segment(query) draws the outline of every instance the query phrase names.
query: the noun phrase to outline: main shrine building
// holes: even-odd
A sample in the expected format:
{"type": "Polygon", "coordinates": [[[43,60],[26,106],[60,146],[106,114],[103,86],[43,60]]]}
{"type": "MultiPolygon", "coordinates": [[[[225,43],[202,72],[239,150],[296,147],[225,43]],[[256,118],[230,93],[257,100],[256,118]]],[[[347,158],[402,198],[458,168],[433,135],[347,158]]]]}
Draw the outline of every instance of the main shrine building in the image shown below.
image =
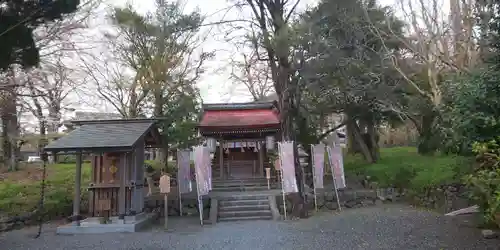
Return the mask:
{"type": "Polygon", "coordinates": [[[214,148],[213,166],[213,177],[220,179],[236,179],[241,178],[264,177],[265,173],[264,169],[268,166],[268,153],[266,149],[275,148],[275,138],[279,135],[280,128],[279,113],[275,102],[252,102],[254,103],[224,104],[207,104],[203,105],[203,114],[198,128],[201,135],[207,139],[207,146],[214,148]]]}

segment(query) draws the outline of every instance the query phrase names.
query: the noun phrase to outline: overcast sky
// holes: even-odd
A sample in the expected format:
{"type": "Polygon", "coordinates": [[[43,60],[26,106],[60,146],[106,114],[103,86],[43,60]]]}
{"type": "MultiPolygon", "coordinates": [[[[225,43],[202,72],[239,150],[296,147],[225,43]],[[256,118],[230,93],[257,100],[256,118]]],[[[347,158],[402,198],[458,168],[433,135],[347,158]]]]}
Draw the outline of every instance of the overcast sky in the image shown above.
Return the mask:
{"type": "MultiPolygon", "coordinates": [[[[229,27],[218,25],[204,27],[200,33],[208,36],[202,47],[203,51],[216,51],[216,56],[207,63],[208,70],[199,82],[199,87],[202,93],[204,103],[228,102],[231,101],[238,102],[251,101],[250,95],[244,95],[240,92],[235,93],[229,80],[230,64],[230,58],[238,52],[230,41],[225,41],[224,31],[229,27]]],[[[206,23],[217,22],[223,20],[233,20],[242,18],[242,14],[239,10],[233,9],[228,9],[233,5],[230,0],[184,0],[186,12],[194,10],[197,8],[207,17],[206,23]]],[[[146,12],[154,10],[155,6],[155,0],[108,0],[110,3],[123,6],[129,2],[140,12],[146,12]]],[[[318,0],[302,0],[299,9],[303,10],[308,5],[314,4],[318,0]]],[[[245,13],[247,16],[251,13],[245,13]]]]}
{"type": "MultiPolygon", "coordinates": [[[[230,59],[243,51],[238,51],[234,45],[234,41],[228,41],[224,35],[228,26],[218,25],[203,27],[201,33],[206,36],[206,40],[199,50],[208,51],[216,51],[216,55],[213,59],[206,63],[208,69],[198,84],[201,91],[204,103],[229,102],[242,102],[251,100],[250,96],[245,94],[241,91],[234,91],[234,86],[229,79],[230,68],[230,59]]],[[[233,5],[231,0],[182,0],[185,5],[185,11],[188,12],[198,8],[207,19],[205,23],[216,22],[223,20],[230,20],[248,18],[252,15],[249,12],[245,13],[235,9],[228,9],[233,5]]],[[[155,0],[105,0],[107,5],[124,6],[129,3],[139,12],[144,13],[155,10],[155,0]]],[[[302,11],[308,7],[314,6],[319,0],[301,0],[300,4],[297,11],[302,11]]],[[[398,1],[418,1],[416,0],[378,0],[379,4],[393,6],[398,1]]],[[[108,105],[100,105],[99,111],[114,112],[114,110],[108,105]]],[[[88,107],[84,104],[78,105],[77,109],[96,110],[94,107],[88,107]]],[[[232,36],[238,36],[232,31],[232,36]]],[[[447,2],[450,0],[437,0],[447,2]]],[[[99,26],[99,22],[93,24],[99,26]]]]}

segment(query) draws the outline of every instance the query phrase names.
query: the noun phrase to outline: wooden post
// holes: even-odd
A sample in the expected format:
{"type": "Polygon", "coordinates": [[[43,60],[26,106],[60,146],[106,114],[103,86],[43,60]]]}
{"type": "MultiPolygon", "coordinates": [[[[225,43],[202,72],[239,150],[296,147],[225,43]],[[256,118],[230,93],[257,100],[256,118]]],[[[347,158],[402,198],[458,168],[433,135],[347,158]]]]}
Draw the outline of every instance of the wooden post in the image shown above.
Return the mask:
{"type": "Polygon", "coordinates": [[[118,209],[118,217],[124,224],[126,209],[126,190],[125,188],[126,170],[128,166],[127,157],[127,153],[121,153],[120,156],[118,174],[119,172],[119,191],[118,200],[119,204],[118,209]]]}
{"type": "Polygon", "coordinates": [[[159,182],[160,191],[163,195],[164,193],[164,213],[165,217],[164,224],[164,228],[167,229],[168,215],[168,194],[170,191],[170,178],[168,175],[164,174],[165,175],[162,175],[159,182]]]}
{"type": "Polygon", "coordinates": [[[224,173],[223,156],[224,158],[223,143],[224,143],[222,139],[219,142],[219,157],[220,175],[220,179],[223,179],[224,177],[224,173]]]}
{"type": "Polygon", "coordinates": [[[76,156],[76,162],[75,183],[75,187],[74,185],[75,190],[75,194],[73,202],[73,217],[74,219],[73,224],[76,226],[80,226],[80,222],[79,217],[80,210],[81,190],[81,182],[82,162],[82,152],[78,152],[76,156]]]}
{"type": "Polygon", "coordinates": [[[259,154],[259,173],[262,177],[263,174],[264,168],[264,149],[265,151],[264,147],[263,149],[264,145],[262,142],[260,145],[258,154],[259,154]]]}
{"type": "Polygon", "coordinates": [[[270,189],[270,171],[271,169],[269,168],[264,169],[266,170],[266,175],[268,190],[270,189]]]}
{"type": "Polygon", "coordinates": [[[165,216],[164,223],[164,228],[167,229],[168,221],[168,193],[165,193],[164,196],[164,212],[165,216]]]}

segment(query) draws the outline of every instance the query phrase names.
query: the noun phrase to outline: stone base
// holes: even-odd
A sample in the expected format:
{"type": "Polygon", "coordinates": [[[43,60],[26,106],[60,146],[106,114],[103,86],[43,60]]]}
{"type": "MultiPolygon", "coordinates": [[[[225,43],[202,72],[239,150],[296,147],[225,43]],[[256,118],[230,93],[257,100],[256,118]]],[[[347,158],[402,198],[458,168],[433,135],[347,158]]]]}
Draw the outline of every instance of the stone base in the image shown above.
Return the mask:
{"type": "Polygon", "coordinates": [[[111,217],[110,220],[112,221],[102,225],[99,217],[91,217],[84,220],[80,221],[80,225],[77,225],[76,222],[58,227],[56,231],[57,234],[89,234],[112,233],[117,233],[136,232],[140,229],[149,224],[154,216],[154,214],[141,213],[134,216],[126,216],[124,220],[121,220],[116,217],[111,217]]]}

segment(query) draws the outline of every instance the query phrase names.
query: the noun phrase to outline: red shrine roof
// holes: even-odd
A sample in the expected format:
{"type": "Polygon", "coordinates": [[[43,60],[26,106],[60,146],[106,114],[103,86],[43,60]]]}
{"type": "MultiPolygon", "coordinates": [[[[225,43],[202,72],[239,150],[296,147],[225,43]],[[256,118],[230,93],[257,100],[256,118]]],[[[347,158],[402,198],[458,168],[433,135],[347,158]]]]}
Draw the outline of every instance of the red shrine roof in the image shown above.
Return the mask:
{"type": "Polygon", "coordinates": [[[280,126],[279,115],[276,109],[274,102],[263,102],[259,103],[249,103],[227,104],[207,104],[203,106],[203,114],[199,126],[200,129],[205,130],[234,130],[257,129],[279,129],[280,126]]]}

